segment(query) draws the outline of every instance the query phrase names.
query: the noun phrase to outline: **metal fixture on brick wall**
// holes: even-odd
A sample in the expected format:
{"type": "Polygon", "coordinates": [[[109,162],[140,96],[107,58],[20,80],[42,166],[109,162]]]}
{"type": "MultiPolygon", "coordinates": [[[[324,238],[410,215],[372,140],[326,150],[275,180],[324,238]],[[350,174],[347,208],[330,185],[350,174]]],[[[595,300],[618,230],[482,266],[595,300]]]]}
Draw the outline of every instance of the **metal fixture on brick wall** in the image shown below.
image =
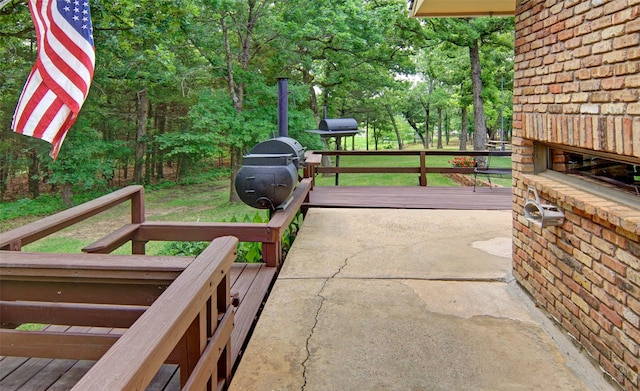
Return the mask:
{"type": "Polygon", "coordinates": [[[563,224],[565,218],[564,214],[557,206],[548,204],[542,204],[536,188],[532,185],[528,186],[524,209],[524,215],[527,220],[542,227],[551,226],[558,226],[563,224]]]}

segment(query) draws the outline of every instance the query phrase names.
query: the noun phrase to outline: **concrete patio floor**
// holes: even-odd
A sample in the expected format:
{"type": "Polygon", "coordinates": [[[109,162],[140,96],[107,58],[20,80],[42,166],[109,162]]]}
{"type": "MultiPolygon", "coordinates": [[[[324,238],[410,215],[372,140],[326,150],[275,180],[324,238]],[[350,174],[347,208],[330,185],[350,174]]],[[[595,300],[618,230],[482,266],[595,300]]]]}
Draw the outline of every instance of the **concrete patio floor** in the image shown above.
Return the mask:
{"type": "Polygon", "coordinates": [[[595,366],[536,308],[511,275],[511,211],[394,210],[386,209],[311,209],[280,273],[231,384],[231,390],[605,390],[614,389],[595,366]]]}

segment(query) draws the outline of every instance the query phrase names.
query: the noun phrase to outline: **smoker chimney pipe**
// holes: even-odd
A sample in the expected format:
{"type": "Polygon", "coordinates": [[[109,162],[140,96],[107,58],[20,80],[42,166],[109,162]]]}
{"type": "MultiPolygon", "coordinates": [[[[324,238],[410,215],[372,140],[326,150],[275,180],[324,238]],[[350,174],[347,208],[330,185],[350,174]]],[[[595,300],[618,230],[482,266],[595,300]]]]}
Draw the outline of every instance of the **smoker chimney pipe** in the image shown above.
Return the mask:
{"type": "Polygon", "coordinates": [[[278,135],[281,137],[288,137],[288,78],[278,78],[278,135]]]}

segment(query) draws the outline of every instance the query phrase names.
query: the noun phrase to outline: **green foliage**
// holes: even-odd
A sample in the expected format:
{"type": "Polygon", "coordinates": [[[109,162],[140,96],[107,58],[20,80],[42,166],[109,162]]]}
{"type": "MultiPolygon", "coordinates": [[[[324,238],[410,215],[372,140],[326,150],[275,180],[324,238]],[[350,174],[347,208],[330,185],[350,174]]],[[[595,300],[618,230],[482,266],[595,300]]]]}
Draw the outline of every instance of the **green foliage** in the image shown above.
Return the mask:
{"type": "Polygon", "coordinates": [[[83,120],[78,120],[69,133],[60,152],[58,160],[53,161],[44,157],[41,159],[44,169],[50,173],[48,180],[49,184],[57,185],[72,184],[86,190],[104,186],[108,177],[112,175],[113,167],[106,161],[99,158],[103,151],[103,144],[100,135],[83,120]]]}
{"type": "MultiPolygon", "coordinates": [[[[209,244],[209,242],[167,242],[159,253],[163,255],[198,256],[209,244]]],[[[236,262],[257,263],[262,261],[262,243],[256,242],[240,242],[238,246],[238,253],[236,262]]],[[[299,213],[287,229],[282,237],[282,247],[284,255],[288,252],[297,234],[302,223],[302,214],[299,213]]],[[[239,220],[235,215],[229,219],[228,223],[238,223],[238,222],[259,224],[268,222],[269,218],[262,215],[258,211],[253,216],[246,214],[239,220]]]]}
{"type": "Polygon", "coordinates": [[[200,242],[192,241],[188,242],[180,241],[173,241],[165,243],[160,253],[161,255],[182,256],[197,256],[205,250],[210,243],[208,242],[200,242]]]}
{"type": "MultiPolygon", "coordinates": [[[[43,194],[38,197],[33,199],[27,198],[22,198],[12,202],[6,202],[0,203],[0,221],[32,217],[33,216],[47,216],[61,211],[65,209],[61,197],[55,194],[43,194]]],[[[78,204],[86,202],[99,197],[111,191],[112,190],[106,188],[101,191],[86,191],[76,188],[75,203],[78,204]]]]}
{"type": "Polygon", "coordinates": [[[296,237],[302,225],[303,221],[303,214],[299,211],[294,219],[286,230],[282,238],[282,246],[283,256],[286,256],[291,248],[296,237]]]}
{"type": "Polygon", "coordinates": [[[45,216],[53,214],[63,209],[62,203],[59,197],[52,195],[43,195],[35,199],[24,198],[8,203],[9,202],[0,203],[0,221],[21,218],[29,216],[45,216]]]}
{"type": "MultiPolygon", "coordinates": [[[[237,261],[240,262],[256,263],[262,261],[262,243],[256,242],[241,242],[238,246],[238,252],[237,261]]],[[[229,221],[231,223],[243,222],[244,223],[267,223],[269,219],[262,216],[258,212],[252,217],[246,213],[240,222],[234,215],[229,221]]]]}
{"type": "Polygon", "coordinates": [[[113,185],[114,175],[129,171],[135,163],[135,147],[145,147],[144,161],[147,179],[161,176],[156,167],[171,164],[178,168],[177,183],[191,183],[201,167],[210,165],[215,158],[228,164],[231,150],[241,154],[253,145],[270,137],[277,130],[277,78],[283,76],[290,78],[289,133],[309,149],[323,149],[321,139],[304,131],[315,128],[326,104],[329,117],[353,117],[382,143],[384,139],[410,139],[415,132],[423,137],[427,125],[434,134],[436,106],[444,111],[453,129],[461,128],[457,113],[471,104],[467,44],[470,39],[480,39],[487,128],[493,133],[503,121],[510,124],[513,74],[513,20],[508,18],[434,19],[423,21],[407,18],[405,0],[285,1],[249,0],[182,0],[175,2],[150,0],[91,3],[96,47],[96,68],[92,87],[78,120],[69,133],[56,163],[46,157],[50,146],[38,140],[14,134],[8,130],[20,92],[35,59],[35,35],[26,1],[9,1],[0,14],[0,118],[0,201],[4,196],[8,178],[28,176],[58,188],[71,183],[77,191],[100,190],[113,185]],[[150,102],[145,136],[137,138],[141,91],[145,91],[150,102]],[[396,137],[391,119],[403,117],[411,124],[396,123],[401,133],[396,137]],[[399,75],[408,75],[414,83],[398,82],[399,75]],[[29,167],[40,167],[39,172],[29,174],[29,167]],[[430,104],[433,110],[428,115],[424,108],[430,104]],[[504,95],[500,86],[505,81],[504,95]]]}
{"type": "MultiPolygon", "coordinates": [[[[164,246],[160,253],[164,255],[173,255],[196,256],[200,254],[209,244],[209,242],[167,242],[164,246]]],[[[243,262],[254,263],[261,262],[261,253],[262,247],[261,243],[251,242],[241,242],[238,246],[238,253],[236,262],[243,262]]],[[[264,223],[268,222],[268,218],[264,218],[257,212],[252,218],[249,214],[245,214],[241,221],[245,223],[264,223]]],[[[234,223],[239,222],[235,215],[227,222],[234,223]]]]}

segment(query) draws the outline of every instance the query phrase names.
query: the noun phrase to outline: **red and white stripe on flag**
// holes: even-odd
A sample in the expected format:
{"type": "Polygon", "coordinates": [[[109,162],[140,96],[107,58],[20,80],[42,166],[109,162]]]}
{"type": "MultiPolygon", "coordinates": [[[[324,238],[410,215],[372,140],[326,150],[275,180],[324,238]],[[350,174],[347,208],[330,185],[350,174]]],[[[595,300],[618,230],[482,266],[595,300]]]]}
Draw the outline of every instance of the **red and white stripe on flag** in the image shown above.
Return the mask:
{"type": "Polygon", "coordinates": [[[24,87],[13,118],[12,128],[15,132],[45,140],[52,144],[51,157],[56,158],[67,132],[74,122],[87,96],[94,71],[95,57],[91,20],[88,0],[28,0],[36,31],[37,43],[37,59],[24,87]]]}

